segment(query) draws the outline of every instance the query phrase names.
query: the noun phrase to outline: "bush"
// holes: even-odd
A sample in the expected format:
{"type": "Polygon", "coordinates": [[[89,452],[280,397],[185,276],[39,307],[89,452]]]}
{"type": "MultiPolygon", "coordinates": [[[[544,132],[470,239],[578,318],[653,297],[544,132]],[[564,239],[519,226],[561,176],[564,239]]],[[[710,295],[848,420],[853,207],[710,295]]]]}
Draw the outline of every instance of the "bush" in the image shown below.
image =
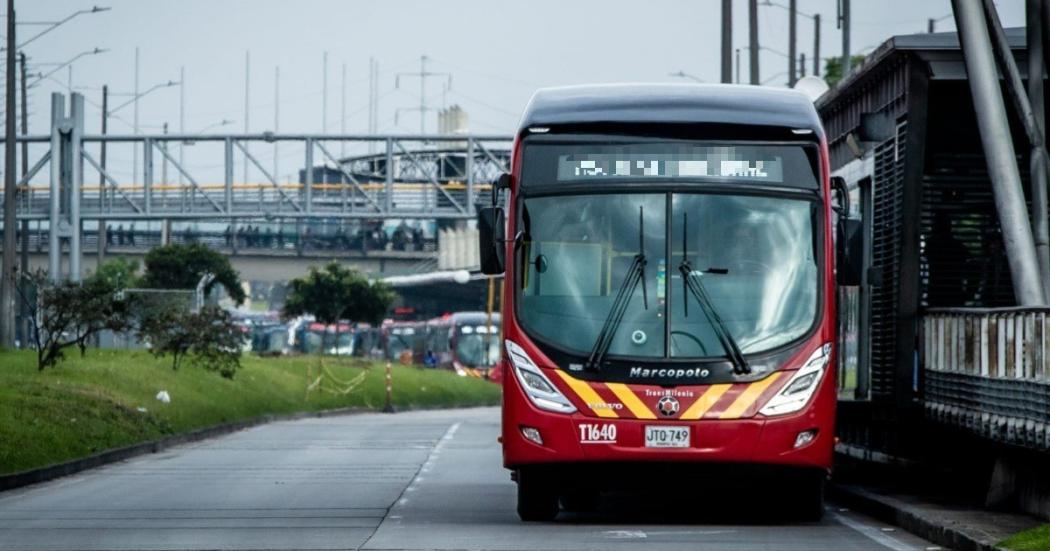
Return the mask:
{"type": "Polygon", "coordinates": [[[37,354],[37,366],[39,371],[54,365],[63,358],[65,348],[77,346],[83,356],[90,339],[103,330],[121,332],[130,329],[127,301],[105,281],[100,279],[90,279],[82,283],[67,281],[51,282],[42,270],[22,276],[28,285],[18,286],[21,300],[28,308],[33,325],[32,338],[37,354]],[[35,298],[28,293],[27,286],[35,290],[35,298]]]}
{"type": "Polygon", "coordinates": [[[185,358],[189,357],[193,364],[210,371],[215,371],[226,378],[232,379],[240,366],[241,348],[246,337],[234,323],[229,313],[218,307],[206,306],[198,312],[189,312],[173,309],[158,313],[142,320],[139,329],[140,338],[149,342],[151,353],[156,357],[172,356],[172,369],[177,371],[185,358]]]}

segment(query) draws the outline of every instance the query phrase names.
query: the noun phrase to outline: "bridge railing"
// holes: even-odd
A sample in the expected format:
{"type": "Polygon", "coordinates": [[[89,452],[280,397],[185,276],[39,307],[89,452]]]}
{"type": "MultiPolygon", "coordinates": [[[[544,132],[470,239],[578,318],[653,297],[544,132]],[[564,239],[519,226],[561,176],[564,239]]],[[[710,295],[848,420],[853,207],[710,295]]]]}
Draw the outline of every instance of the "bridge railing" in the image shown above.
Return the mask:
{"type": "Polygon", "coordinates": [[[994,442],[1050,451],[1050,308],[937,308],[927,310],[922,321],[922,355],[925,410],[929,419],[962,429],[994,442]]]}
{"type": "Polygon", "coordinates": [[[83,97],[73,93],[67,117],[65,98],[53,93],[51,133],[16,138],[25,153],[18,155],[18,217],[26,220],[63,217],[70,225],[81,220],[222,219],[274,217],[294,219],[327,218],[342,219],[415,218],[438,219],[471,219],[475,214],[475,204],[488,202],[489,183],[510,168],[511,135],[411,135],[260,133],[230,134],[89,134],[85,131],[83,97]]]}

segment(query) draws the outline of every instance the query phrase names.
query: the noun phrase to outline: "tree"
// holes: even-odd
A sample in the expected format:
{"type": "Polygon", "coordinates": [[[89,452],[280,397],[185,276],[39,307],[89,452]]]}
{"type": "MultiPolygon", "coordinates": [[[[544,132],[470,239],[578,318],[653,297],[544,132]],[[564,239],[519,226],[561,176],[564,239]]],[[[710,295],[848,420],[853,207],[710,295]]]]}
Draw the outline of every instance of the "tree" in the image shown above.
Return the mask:
{"type": "Polygon", "coordinates": [[[179,369],[186,358],[190,358],[192,363],[207,370],[216,371],[225,378],[232,379],[240,365],[241,348],[245,339],[244,333],[234,324],[231,316],[224,309],[213,306],[205,306],[198,312],[171,309],[144,319],[139,329],[140,337],[149,342],[151,353],[158,358],[171,355],[173,371],[179,369]]]}
{"type": "Polygon", "coordinates": [[[42,270],[22,276],[28,285],[19,286],[19,294],[23,303],[29,310],[33,325],[32,338],[37,354],[39,371],[54,365],[64,357],[64,349],[76,345],[83,356],[90,339],[103,330],[122,332],[130,327],[127,301],[103,280],[99,279],[77,283],[69,281],[51,282],[42,270]],[[28,288],[35,290],[34,296],[28,288]]]}
{"type": "MultiPolygon", "coordinates": [[[[842,56],[825,58],[824,79],[830,87],[835,87],[838,82],[843,78],[842,69],[842,56]]],[[[851,67],[856,67],[862,64],[866,57],[862,55],[853,55],[851,58],[851,67]]]]}
{"type": "Polygon", "coordinates": [[[135,287],[139,284],[139,280],[138,271],[140,266],[138,261],[125,258],[126,257],[118,257],[105,262],[98,267],[94,274],[88,277],[88,281],[94,282],[98,282],[109,287],[115,291],[119,291],[135,287]]]}
{"type": "Polygon", "coordinates": [[[246,297],[239,278],[239,274],[234,270],[227,257],[201,244],[171,244],[151,249],[145,258],[145,271],[141,283],[144,287],[168,289],[195,289],[201,278],[208,272],[215,276],[214,280],[206,286],[205,292],[210,292],[215,285],[221,285],[236,304],[242,304],[246,297]]]}
{"type": "Polygon", "coordinates": [[[396,298],[396,294],[388,284],[380,281],[371,281],[358,271],[344,267],[333,261],[320,270],[312,266],[309,273],[305,278],[296,278],[289,282],[287,294],[282,313],[285,319],[311,313],[318,321],[327,325],[336,324],[342,319],[365,322],[375,325],[379,324],[396,298]]]}

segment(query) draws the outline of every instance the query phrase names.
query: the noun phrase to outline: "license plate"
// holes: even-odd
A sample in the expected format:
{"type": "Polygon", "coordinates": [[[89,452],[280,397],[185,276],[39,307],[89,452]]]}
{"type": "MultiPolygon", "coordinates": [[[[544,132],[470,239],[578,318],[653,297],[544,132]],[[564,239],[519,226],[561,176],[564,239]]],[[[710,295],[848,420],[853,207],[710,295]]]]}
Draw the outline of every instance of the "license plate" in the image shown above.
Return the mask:
{"type": "Polygon", "coordinates": [[[645,446],[657,448],[686,448],[690,446],[690,427],[686,426],[645,426],[645,446]]]}

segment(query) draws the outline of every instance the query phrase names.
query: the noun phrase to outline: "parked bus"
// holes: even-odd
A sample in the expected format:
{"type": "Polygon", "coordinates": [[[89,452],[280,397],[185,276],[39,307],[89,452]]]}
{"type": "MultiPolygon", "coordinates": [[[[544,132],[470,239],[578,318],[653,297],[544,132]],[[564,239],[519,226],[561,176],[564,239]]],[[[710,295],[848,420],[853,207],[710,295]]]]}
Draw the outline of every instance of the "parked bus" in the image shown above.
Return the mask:
{"type": "Polygon", "coordinates": [[[386,360],[400,362],[404,364],[422,363],[423,359],[426,330],[426,322],[410,321],[388,321],[382,325],[381,336],[383,353],[386,360]]]}
{"type": "Polygon", "coordinates": [[[459,312],[445,315],[427,322],[426,352],[434,354],[434,367],[454,369],[460,375],[488,378],[489,370],[495,365],[500,355],[499,329],[500,317],[498,313],[492,314],[491,318],[484,312],[459,312]]]}
{"type": "Polygon", "coordinates": [[[299,352],[307,354],[345,355],[354,355],[355,330],[349,323],[327,324],[316,322],[308,322],[300,325],[297,330],[296,341],[296,348],[299,352]]]}
{"type": "Polygon", "coordinates": [[[493,207],[482,209],[478,216],[482,269],[487,274],[505,273],[502,439],[504,463],[517,483],[517,510],[522,520],[550,520],[562,509],[591,507],[602,493],[628,481],[652,487],[663,476],[673,484],[699,472],[759,473],[781,490],[771,502],[784,504],[784,510],[813,519],[822,516],[824,484],[832,464],[836,397],[833,364],[835,333],[832,186],[824,131],[810,99],[798,91],[723,85],[605,85],[538,90],[527,107],[515,141],[511,173],[500,177],[493,188],[493,207]]]}

